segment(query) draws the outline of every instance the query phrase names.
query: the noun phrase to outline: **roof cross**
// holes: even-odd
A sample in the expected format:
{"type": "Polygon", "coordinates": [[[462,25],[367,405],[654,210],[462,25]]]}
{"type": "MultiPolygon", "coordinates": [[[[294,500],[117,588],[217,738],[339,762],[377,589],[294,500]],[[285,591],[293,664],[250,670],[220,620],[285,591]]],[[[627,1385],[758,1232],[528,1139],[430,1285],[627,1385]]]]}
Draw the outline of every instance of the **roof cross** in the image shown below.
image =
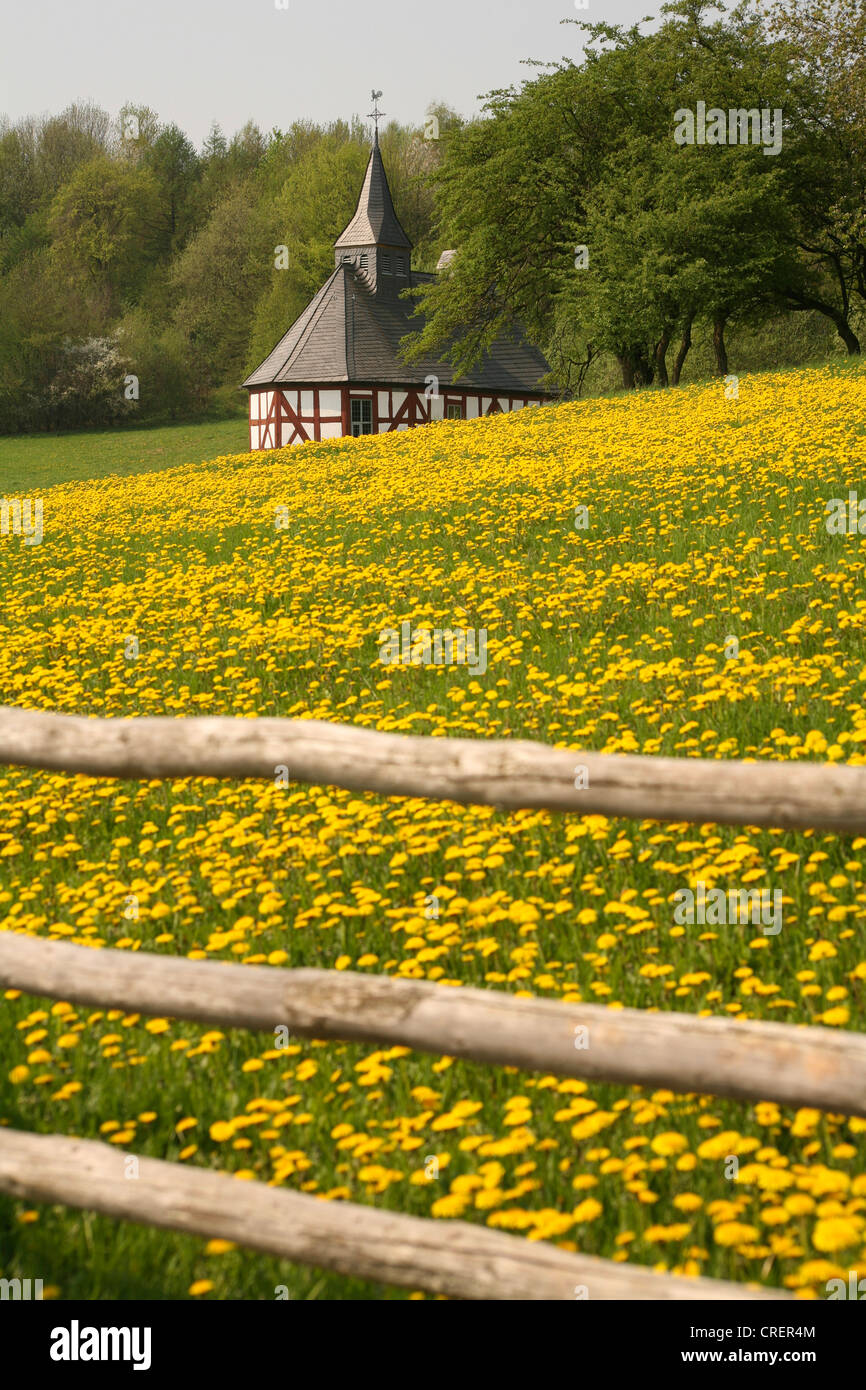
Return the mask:
{"type": "Polygon", "coordinates": [[[371,94],[374,106],[374,110],[367,115],[375,121],[375,135],[376,143],[378,143],[378,127],[379,119],[386,114],[380,111],[378,107],[378,99],[383,95],[382,91],[377,91],[374,89],[371,94]]]}

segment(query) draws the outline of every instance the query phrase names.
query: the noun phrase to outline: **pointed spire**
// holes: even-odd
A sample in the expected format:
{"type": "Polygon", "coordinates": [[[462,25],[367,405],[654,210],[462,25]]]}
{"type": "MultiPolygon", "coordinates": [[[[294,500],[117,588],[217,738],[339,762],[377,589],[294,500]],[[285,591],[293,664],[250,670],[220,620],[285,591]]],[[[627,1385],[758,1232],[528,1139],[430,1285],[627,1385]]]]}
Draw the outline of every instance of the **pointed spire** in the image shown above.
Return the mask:
{"type": "Polygon", "coordinates": [[[410,249],[412,245],[399,222],[395,212],[378,142],[378,128],[376,130],[364,181],[354,216],[335,244],[335,249],[382,245],[410,249]]]}

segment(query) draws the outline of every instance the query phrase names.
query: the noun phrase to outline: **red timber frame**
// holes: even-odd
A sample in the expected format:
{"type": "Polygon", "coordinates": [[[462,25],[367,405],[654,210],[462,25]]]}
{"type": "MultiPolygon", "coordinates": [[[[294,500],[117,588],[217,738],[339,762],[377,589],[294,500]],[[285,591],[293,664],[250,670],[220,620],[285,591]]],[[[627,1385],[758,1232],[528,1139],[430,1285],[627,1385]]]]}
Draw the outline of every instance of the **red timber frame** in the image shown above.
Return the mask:
{"type": "Polygon", "coordinates": [[[448,417],[450,406],[459,407],[462,420],[508,412],[531,405],[543,404],[549,397],[536,394],[503,395],[444,387],[439,398],[430,397],[418,386],[321,384],[259,388],[250,392],[249,419],[251,451],[275,449],[309,441],[351,435],[351,401],[366,400],[371,402],[371,433],[376,434],[411,428],[448,417]]]}
{"type": "Polygon", "coordinates": [[[340,387],[313,387],[296,388],[271,387],[250,392],[249,409],[250,449],[254,451],[279,448],[329,437],[339,437],[343,432],[343,394],[340,387]]]}

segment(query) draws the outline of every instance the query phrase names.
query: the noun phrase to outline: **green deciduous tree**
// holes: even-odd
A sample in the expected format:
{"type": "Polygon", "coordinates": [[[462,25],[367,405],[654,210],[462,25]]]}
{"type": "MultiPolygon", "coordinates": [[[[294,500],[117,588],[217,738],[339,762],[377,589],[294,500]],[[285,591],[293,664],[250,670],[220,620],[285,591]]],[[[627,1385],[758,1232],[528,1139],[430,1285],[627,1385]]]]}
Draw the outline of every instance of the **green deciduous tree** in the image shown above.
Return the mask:
{"type": "Polygon", "coordinates": [[[202,392],[231,379],[240,384],[248,347],[252,313],[266,283],[273,254],[267,218],[255,199],[253,184],[248,179],[231,187],[213,210],[205,225],[191,238],[172,269],[171,284],[176,304],[174,322],[185,338],[202,392]]]}
{"type": "Polygon", "coordinates": [[[53,257],[59,274],[67,273],[71,280],[84,279],[104,288],[112,304],[135,296],[157,246],[159,190],[153,174],[145,168],[130,168],[115,162],[105,155],[80,166],[52,202],[49,221],[53,257]]]}

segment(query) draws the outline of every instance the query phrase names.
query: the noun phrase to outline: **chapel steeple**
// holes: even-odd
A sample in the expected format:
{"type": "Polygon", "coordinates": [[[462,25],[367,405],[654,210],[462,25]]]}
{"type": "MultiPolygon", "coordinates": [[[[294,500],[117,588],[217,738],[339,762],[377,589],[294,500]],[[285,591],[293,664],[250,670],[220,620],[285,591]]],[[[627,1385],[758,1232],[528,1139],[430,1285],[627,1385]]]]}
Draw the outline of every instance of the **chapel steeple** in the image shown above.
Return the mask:
{"type": "Polygon", "coordinates": [[[365,276],[368,286],[375,293],[398,292],[409,285],[411,243],[396,215],[378,142],[378,120],[381,115],[376,100],[382,93],[374,92],[375,110],[372,114],[375,120],[374,138],[363,184],[354,216],[335,243],[335,265],[350,263],[365,276]]]}

